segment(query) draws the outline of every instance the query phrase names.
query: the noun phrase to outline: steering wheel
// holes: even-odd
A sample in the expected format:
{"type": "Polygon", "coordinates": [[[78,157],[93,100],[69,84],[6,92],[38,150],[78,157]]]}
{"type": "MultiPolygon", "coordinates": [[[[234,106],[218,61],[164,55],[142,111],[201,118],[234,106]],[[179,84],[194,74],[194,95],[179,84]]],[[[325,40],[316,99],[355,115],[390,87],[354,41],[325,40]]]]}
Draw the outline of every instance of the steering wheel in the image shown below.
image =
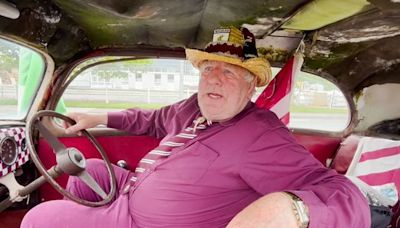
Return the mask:
{"type": "Polygon", "coordinates": [[[43,125],[42,121],[43,117],[55,117],[65,121],[70,124],[75,124],[74,120],[68,117],[53,111],[48,110],[44,110],[36,113],[27,123],[26,128],[27,146],[29,150],[31,158],[35,165],[46,181],[52,185],[59,193],[71,200],[83,205],[94,207],[102,206],[110,202],[116,194],[116,177],[110,161],[101,145],[98,142],[90,133],[85,130],[81,131],[83,135],[87,137],[101,155],[102,158],[105,163],[108,172],[110,183],[110,191],[107,195],[104,191],[91,175],[85,170],[86,166],[86,161],[84,155],[77,149],[73,147],[67,147],[62,143],[43,125]],[[80,198],[74,195],[58,184],[54,179],[63,173],[77,177],[102,198],[102,200],[97,202],[88,201],[80,198]],[[55,153],[57,163],[47,171],[40,159],[34,145],[33,136],[35,129],[38,129],[55,153]]]}

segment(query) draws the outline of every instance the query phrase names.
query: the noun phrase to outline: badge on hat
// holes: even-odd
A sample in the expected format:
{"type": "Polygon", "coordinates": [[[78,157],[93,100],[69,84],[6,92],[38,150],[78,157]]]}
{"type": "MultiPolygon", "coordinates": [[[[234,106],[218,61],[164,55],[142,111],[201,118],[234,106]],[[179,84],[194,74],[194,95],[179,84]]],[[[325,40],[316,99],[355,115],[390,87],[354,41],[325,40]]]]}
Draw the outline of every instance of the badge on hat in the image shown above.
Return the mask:
{"type": "Polygon", "coordinates": [[[230,29],[218,29],[214,30],[213,38],[213,42],[226,42],[230,39],[229,38],[230,29]]]}
{"type": "Polygon", "coordinates": [[[244,42],[244,38],[242,32],[238,29],[234,27],[229,27],[231,28],[218,29],[214,30],[213,38],[213,42],[222,43],[228,42],[231,43],[235,44],[235,46],[243,46],[244,42]]]}

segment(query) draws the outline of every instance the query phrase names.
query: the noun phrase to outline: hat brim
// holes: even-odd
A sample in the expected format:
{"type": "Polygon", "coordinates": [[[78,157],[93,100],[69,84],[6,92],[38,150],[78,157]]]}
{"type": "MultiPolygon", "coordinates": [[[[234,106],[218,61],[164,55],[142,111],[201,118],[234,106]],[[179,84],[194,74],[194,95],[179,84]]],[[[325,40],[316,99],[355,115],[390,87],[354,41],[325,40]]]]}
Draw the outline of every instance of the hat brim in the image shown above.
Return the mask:
{"type": "Polygon", "coordinates": [[[239,66],[246,69],[252,73],[257,77],[257,87],[263,86],[267,84],[271,81],[272,77],[271,67],[269,63],[266,59],[257,57],[258,58],[251,58],[243,61],[237,58],[211,53],[206,52],[193,49],[186,49],[186,57],[197,69],[201,63],[206,60],[213,61],[220,61],[239,66]]]}

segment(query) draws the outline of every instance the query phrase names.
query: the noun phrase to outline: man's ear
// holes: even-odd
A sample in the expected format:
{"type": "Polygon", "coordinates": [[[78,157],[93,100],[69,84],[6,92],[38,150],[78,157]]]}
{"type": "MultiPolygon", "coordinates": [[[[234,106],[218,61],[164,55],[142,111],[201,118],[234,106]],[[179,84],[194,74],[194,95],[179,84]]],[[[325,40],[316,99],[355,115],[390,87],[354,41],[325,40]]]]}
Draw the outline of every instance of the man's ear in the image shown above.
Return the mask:
{"type": "Polygon", "coordinates": [[[250,86],[248,92],[248,97],[247,97],[250,101],[252,97],[256,91],[256,88],[257,78],[256,78],[250,82],[250,86]]]}

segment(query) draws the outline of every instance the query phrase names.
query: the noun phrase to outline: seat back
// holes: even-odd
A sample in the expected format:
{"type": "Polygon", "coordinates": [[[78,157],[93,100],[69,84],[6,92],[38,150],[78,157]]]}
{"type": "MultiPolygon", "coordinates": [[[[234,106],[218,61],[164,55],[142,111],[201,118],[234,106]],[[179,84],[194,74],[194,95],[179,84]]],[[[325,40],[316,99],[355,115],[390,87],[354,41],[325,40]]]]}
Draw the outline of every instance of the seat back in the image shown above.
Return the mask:
{"type": "Polygon", "coordinates": [[[347,171],[353,158],[357,148],[359,142],[362,137],[363,136],[355,135],[350,135],[341,142],[340,145],[332,162],[330,168],[334,169],[339,173],[344,175],[347,171]]]}
{"type": "Polygon", "coordinates": [[[397,202],[399,194],[397,190],[400,190],[400,141],[391,140],[387,139],[370,137],[364,137],[359,140],[358,145],[351,163],[345,175],[356,177],[375,189],[384,196],[394,200],[392,206],[397,202]]]}
{"type": "MultiPolygon", "coordinates": [[[[400,169],[400,141],[389,140],[385,139],[365,137],[357,135],[350,135],[344,140],[342,142],[337,152],[331,165],[331,167],[339,173],[358,177],[366,183],[372,186],[379,186],[390,183],[394,183],[396,186],[399,193],[400,187],[400,169]]],[[[398,201],[397,204],[392,208],[393,214],[390,228],[400,228],[400,206],[398,201]]]]}
{"type": "Polygon", "coordinates": [[[393,217],[391,223],[391,227],[394,228],[400,228],[400,203],[398,202],[393,208],[392,210],[394,214],[393,213],[393,217]]]}

